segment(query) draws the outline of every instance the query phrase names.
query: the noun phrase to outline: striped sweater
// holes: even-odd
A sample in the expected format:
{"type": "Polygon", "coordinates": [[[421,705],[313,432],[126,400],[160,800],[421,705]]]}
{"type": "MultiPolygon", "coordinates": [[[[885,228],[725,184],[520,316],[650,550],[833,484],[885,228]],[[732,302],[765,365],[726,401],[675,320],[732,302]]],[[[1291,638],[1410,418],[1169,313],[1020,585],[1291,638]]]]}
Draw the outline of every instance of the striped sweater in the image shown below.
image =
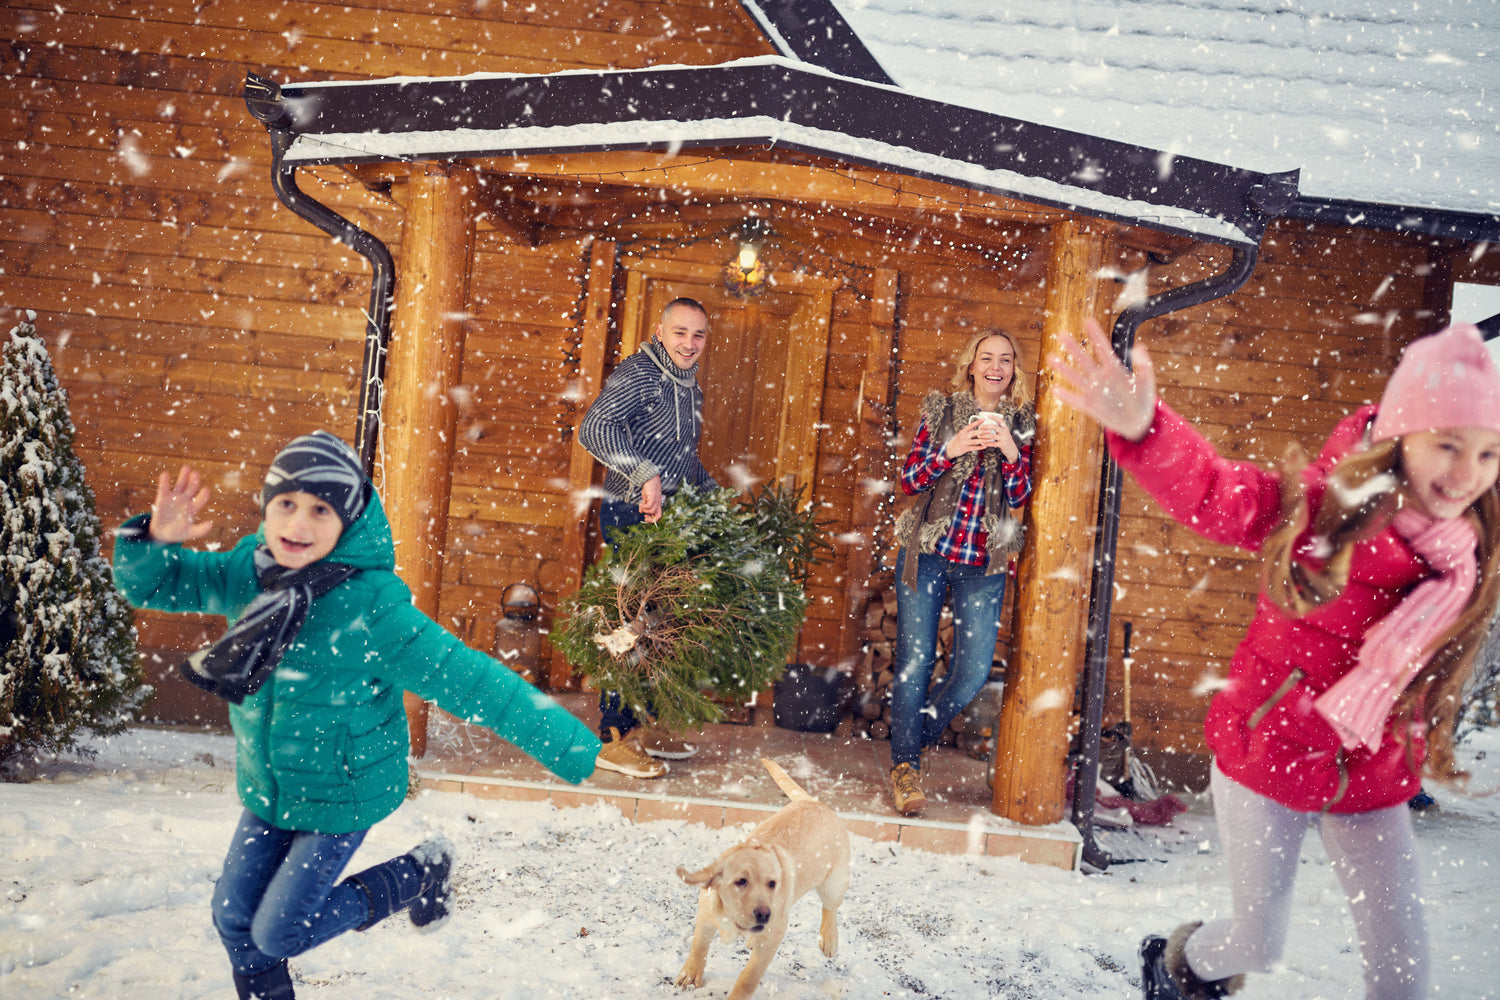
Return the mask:
{"type": "Polygon", "coordinates": [[[717,487],[697,456],[702,420],[703,394],[697,382],[698,364],[687,370],[678,369],[654,339],[616,366],[578,428],[579,442],[609,470],[602,489],[614,501],[640,502],[642,485],[660,474],[664,496],[671,496],[684,481],[700,489],[717,487]]]}

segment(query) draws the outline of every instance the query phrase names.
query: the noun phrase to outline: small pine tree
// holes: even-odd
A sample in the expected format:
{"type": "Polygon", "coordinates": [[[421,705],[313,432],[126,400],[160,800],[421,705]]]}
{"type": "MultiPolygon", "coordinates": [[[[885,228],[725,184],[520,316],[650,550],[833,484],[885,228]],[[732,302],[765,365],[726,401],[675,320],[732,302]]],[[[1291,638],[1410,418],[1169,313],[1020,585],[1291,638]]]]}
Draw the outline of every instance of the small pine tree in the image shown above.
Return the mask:
{"type": "Polygon", "coordinates": [[[111,568],[100,552],[101,530],[93,495],[74,450],[74,431],[65,393],[60,387],[44,344],[35,334],[33,313],[12,332],[0,358],[0,617],[0,763],[24,754],[51,753],[78,748],[80,728],[102,736],[121,732],[152,691],[142,684],[130,607],[115,589],[111,568]]]}
{"type": "Polygon", "coordinates": [[[724,712],[712,696],[744,700],[781,677],[806,612],[805,582],[821,548],[826,546],[810,510],[799,510],[799,496],[766,489],[742,504],[728,488],[701,493],[684,486],[656,523],[639,525],[619,534],[616,545],[590,568],[577,592],[564,603],[552,640],[598,689],[615,691],[640,714],[649,703],[664,728],[681,731],[719,720],[724,712]]]}

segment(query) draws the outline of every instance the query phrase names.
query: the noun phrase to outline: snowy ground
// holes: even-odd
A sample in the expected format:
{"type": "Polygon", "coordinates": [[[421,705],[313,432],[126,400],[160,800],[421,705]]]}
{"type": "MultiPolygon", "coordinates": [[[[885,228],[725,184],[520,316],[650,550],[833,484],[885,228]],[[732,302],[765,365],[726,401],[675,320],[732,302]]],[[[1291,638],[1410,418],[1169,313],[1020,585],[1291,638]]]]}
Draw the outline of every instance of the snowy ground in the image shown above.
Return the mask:
{"type": "MultiPolygon", "coordinates": [[[[361,867],[407,849],[431,829],[442,828],[461,850],[455,918],[437,934],[421,935],[400,919],[337,940],[291,962],[300,999],[395,1000],[399,998],[723,998],[743,965],[744,948],[714,943],[705,987],[690,994],[671,985],[685,954],[695,908],[694,893],[673,875],[678,864],[696,868],[739,839],[745,829],[712,830],[675,821],[632,825],[607,806],[566,810],[428,792],[375,828],[354,864],[361,867]]],[[[207,918],[208,899],[239,807],[234,797],[229,738],[141,729],[101,745],[96,761],[56,761],[33,783],[0,785],[0,997],[183,1000],[232,995],[227,966],[207,918]]],[[[1090,876],[998,859],[939,856],[855,837],[853,884],[840,916],[843,948],[832,961],[816,949],[816,897],[804,898],[757,997],[794,1000],[891,996],[975,1000],[994,998],[1126,998],[1140,996],[1135,947],[1142,934],[1221,912],[1228,900],[1209,804],[1198,800],[1168,828],[1108,834],[1101,841],[1119,857],[1143,858],[1090,876]]],[[[1471,998],[1500,995],[1500,796],[1467,799],[1439,791],[1442,811],[1417,819],[1433,929],[1437,997],[1471,998]]],[[[1361,977],[1346,905],[1315,836],[1304,845],[1290,945],[1283,968],[1249,982],[1244,1000],[1358,997],[1361,977]]],[[[1475,742],[1489,753],[1475,764],[1477,789],[1500,786],[1500,732],[1475,742]]]]}

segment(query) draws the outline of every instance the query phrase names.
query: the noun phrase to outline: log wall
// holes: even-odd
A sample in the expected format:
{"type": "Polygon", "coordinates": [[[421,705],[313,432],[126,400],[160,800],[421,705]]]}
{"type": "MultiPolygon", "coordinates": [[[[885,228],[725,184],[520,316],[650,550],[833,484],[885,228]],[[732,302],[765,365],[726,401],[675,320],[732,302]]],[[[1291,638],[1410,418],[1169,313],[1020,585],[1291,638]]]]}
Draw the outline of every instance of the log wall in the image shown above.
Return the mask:
{"type": "MultiPolygon", "coordinates": [[[[1137,341],[1151,349],[1164,399],[1194,422],[1224,455],[1274,467],[1294,442],[1314,455],[1339,419],[1378,396],[1406,341],[1439,328],[1447,316],[1427,313],[1429,252],[1419,239],[1351,230],[1332,230],[1282,223],[1268,231],[1255,273],[1236,295],[1142,325],[1137,341]]],[[[1252,615],[1262,566],[1254,554],[1204,541],[1170,519],[1127,478],[1122,504],[1105,723],[1122,718],[1122,622],[1133,622],[1132,720],[1134,744],[1158,770],[1196,788],[1206,782],[1208,759],[1200,725],[1209,699],[1252,615]]],[[[1223,267],[1227,255],[1219,253],[1172,268],[1160,278],[1175,285],[1223,267]]]]}
{"type": "MultiPolygon", "coordinates": [[[[712,63],[771,51],[735,0],[679,0],[669,3],[489,0],[353,0],[335,5],[290,0],[124,4],[93,0],[61,6],[20,0],[0,8],[0,297],[6,330],[31,309],[70,399],[83,459],[106,527],[148,507],[158,471],[192,460],[215,488],[213,543],[227,544],[256,527],[259,478],[281,443],[320,426],[353,439],[369,283],[368,263],[280,206],[270,186],[270,143],[241,98],[247,70],[283,82],[712,63]]],[[[493,341],[535,320],[559,339],[534,350],[554,371],[538,373],[532,404],[561,361],[558,308],[533,317],[493,298],[505,264],[534,269],[537,262],[502,261],[480,247],[485,279],[473,357],[502,359],[474,371],[480,392],[506,397],[489,421],[527,424],[513,439],[537,439],[529,423],[563,404],[529,409],[497,373],[510,362],[493,341]]],[[[303,189],[400,251],[401,206],[331,170],[298,174],[303,189]]],[[[222,620],[141,613],[140,645],[163,663],[222,631],[222,620]]],[[[472,523],[472,488],[482,449],[476,440],[455,484],[456,523],[472,523]]],[[[164,710],[174,717],[224,718],[211,699],[190,697],[164,710]]],[[[474,575],[485,559],[466,552],[447,572],[474,575]]],[[[517,544],[541,528],[523,521],[504,529],[517,544]]],[[[458,592],[443,597],[444,609],[462,608],[468,599],[458,592]]],[[[578,297],[564,267],[561,296],[570,303],[578,297]]],[[[508,579],[509,566],[486,571],[508,579]]]]}
{"type": "MultiPolygon", "coordinates": [[[[17,2],[0,12],[0,300],[8,330],[21,308],[34,310],[72,405],[81,455],[107,526],[147,507],[157,472],[191,460],[209,475],[219,545],[255,528],[260,473],[288,437],[322,426],[353,438],[369,265],[278,205],[269,185],[269,143],[240,98],[247,69],[285,81],[709,63],[770,52],[738,2],[353,0],[335,5],[281,0],[145,4],[17,2]]],[[[1139,337],[1155,351],[1164,395],[1229,454],[1269,463],[1293,440],[1313,450],[1340,416],[1376,396],[1403,343],[1438,326],[1452,275],[1500,283],[1496,254],[1439,253],[1423,239],[1280,223],[1271,228],[1251,282],[1232,297],[1146,324],[1139,337]]],[[[804,245],[802,264],[837,275],[816,460],[816,501],[836,540],[833,559],[816,569],[800,659],[847,666],[857,661],[867,578],[890,568],[894,553],[869,550],[896,505],[870,485],[890,478],[907,449],[920,397],[952,376],[946,361],[977,327],[1000,324],[1018,335],[1034,373],[1044,316],[1047,229],[1017,229],[1013,253],[999,262],[908,240],[888,246],[842,222],[825,228],[826,260],[804,245]]],[[[578,362],[592,234],[568,233],[527,246],[503,226],[482,220],[477,232],[439,618],[481,649],[492,649],[499,596],[510,582],[532,583],[554,607],[567,572],[561,560],[572,430],[588,401],[578,398],[578,362]]],[[[1259,565],[1254,557],[1197,540],[1126,485],[1106,724],[1119,718],[1120,621],[1135,625],[1135,740],[1155,762],[1201,779],[1203,687],[1222,674],[1250,613],[1259,565]]],[[[301,186],[399,251],[403,210],[394,194],[333,169],[299,174],[301,186]]],[[[141,614],[141,644],[166,656],[198,646],[219,627],[213,620],[141,614]]],[[[1153,271],[1153,288],[1182,284],[1223,268],[1226,254],[1201,248],[1153,271]]],[[[715,260],[703,244],[673,252],[684,260],[715,260]]]]}

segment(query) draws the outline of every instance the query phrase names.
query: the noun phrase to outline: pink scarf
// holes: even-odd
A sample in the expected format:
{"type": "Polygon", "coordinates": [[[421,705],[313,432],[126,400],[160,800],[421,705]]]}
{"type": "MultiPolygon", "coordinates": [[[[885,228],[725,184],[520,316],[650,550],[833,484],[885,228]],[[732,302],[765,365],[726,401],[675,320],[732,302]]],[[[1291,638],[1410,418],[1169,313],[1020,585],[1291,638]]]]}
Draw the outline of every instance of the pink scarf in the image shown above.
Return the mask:
{"type": "Polygon", "coordinates": [[[1465,517],[1437,521],[1409,506],[1399,511],[1391,523],[1396,531],[1438,574],[1421,581],[1388,615],[1369,629],[1360,650],[1357,665],[1315,700],[1314,707],[1338,732],[1347,751],[1362,745],[1378,749],[1386,720],[1405,688],[1428,661],[1424,651],[1455,622],[1471,596],[1477,580],[1476,533],[1465,517]]]}

